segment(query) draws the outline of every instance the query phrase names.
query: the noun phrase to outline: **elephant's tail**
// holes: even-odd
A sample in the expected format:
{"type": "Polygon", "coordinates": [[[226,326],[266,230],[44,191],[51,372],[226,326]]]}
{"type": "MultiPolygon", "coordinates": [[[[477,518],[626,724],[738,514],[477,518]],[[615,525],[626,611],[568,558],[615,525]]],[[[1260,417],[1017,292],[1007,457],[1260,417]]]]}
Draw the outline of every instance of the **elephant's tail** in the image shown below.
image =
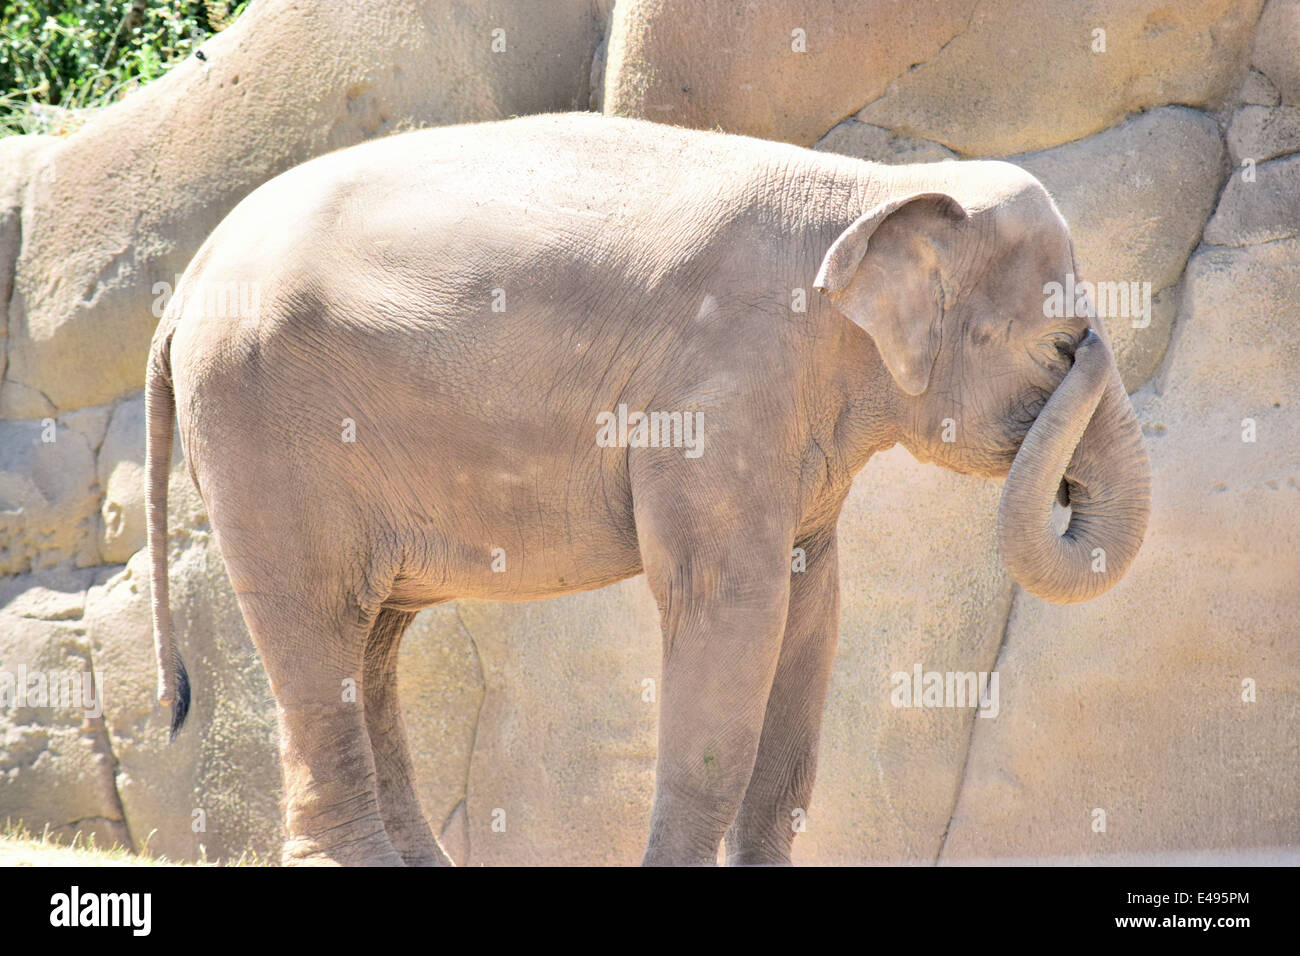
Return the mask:
{"type": "Polygon", "coordinates": [[[187,671],[172,639],[169,605],[167,538],[167,497],[173,439],[174,394],[171,376],[170,349],[174,323],[165,315],[154,337],[148,362],[145,400],[146,418],[146,491],[147,543],[151,565],[152,614],[158,681],[158,700],[161,705],[173,707],[170,737],[173,741],[185,721],[190,705],[190,686],[187,671]]]}

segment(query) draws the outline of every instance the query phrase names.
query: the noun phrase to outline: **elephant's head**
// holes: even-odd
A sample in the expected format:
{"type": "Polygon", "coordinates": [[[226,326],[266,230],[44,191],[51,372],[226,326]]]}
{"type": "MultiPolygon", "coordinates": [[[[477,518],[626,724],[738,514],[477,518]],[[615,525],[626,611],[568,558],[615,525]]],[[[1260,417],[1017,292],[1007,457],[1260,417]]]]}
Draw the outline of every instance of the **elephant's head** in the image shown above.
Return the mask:
{"type": "Polygon", "coordinates": [[[826,254],[816,284],[842,313],[870,334],[890,379],[896,425],[903,444],[921,461],[933,461],[960,472],[1006,479],[998,515],[999,548],[1015,579],[1031,593],[1055,603],[1076,603],[1103,593],[1123,576],[1140,547],[1148,519],[1150,474],[1140,430],[1117,369],[1106,332],[1087,299],[1073,308],[1049,309],[1064,298],[1048,292],[1075,287],[1073,249],[1066,223],[1039,182],[1010,164],[980,162],[930,166],[941,188],[905,189],[903,195],[866,212],[839,236],[826,254]],[[1072,507],[1068,528],[1059,535],[1051,524],[1053,499],[1072,507]]]}

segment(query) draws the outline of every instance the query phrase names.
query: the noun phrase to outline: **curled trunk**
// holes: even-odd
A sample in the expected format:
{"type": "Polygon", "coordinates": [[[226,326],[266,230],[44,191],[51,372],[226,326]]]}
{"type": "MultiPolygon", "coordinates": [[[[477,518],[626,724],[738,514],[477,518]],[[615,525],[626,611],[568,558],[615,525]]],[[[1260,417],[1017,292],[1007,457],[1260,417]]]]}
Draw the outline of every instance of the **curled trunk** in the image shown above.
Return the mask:
{"type": "Polygon", "coordinates": [[[999,545],[1006,564],[1018,582],[1031,593],[1053,603],[1067,604],[1085,601],[1102,594],[1123,576],[1137,553],[1145,533],[1150,505],[1150,472],[1138,423],[1107,344],[1091,330],[1077,349],[1073,367],[1049,399],[1022,444],[1005,483],[998,512],[999,545]],[[1052,527],[1051,506],[1063,479],[1067,485],[1072,515],[1067,529],[1059,536],[1052,527]]]}

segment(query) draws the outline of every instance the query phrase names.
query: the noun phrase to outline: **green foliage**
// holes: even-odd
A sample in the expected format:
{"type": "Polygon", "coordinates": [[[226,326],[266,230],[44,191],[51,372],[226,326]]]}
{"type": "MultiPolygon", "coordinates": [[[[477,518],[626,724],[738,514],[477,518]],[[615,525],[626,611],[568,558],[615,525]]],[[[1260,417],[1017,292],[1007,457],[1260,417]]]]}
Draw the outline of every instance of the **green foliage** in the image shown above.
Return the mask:
{"type": "Polygon", "coordinates": [[[131,88],[161,76],[171,66],[189,56],[207,37],[229,25],[250,0],[0,0],[0,134],[31,132],[65,133],[79,125],[78,111],[105,105],[131,88]]]}

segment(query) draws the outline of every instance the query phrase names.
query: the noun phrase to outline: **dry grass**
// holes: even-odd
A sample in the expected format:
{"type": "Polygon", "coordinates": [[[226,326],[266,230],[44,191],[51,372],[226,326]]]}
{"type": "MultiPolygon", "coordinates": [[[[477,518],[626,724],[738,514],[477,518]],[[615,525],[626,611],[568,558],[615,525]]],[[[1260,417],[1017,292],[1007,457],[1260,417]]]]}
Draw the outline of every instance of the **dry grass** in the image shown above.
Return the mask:
{"type": "MultiPolygon", "coordinates": [[[[105,848],[97,846],[93,836],[84,840],[79,832],[70,843],[57,842],[51,838],[48,829],[38,835],[30,832],[20,824],[7,824],[0,831],[0,867],[123,867],[146,866],[265,866],[271,864],[252,853],[244,853],[238,860],[221,863],[208,862],[205,858],[198,862],[172,861],[163,856],[154,856],[147,853],[135,853],[120,846],[105,848]]],[[[147,847],[152,831],[144,842],[147,847]]]]}

